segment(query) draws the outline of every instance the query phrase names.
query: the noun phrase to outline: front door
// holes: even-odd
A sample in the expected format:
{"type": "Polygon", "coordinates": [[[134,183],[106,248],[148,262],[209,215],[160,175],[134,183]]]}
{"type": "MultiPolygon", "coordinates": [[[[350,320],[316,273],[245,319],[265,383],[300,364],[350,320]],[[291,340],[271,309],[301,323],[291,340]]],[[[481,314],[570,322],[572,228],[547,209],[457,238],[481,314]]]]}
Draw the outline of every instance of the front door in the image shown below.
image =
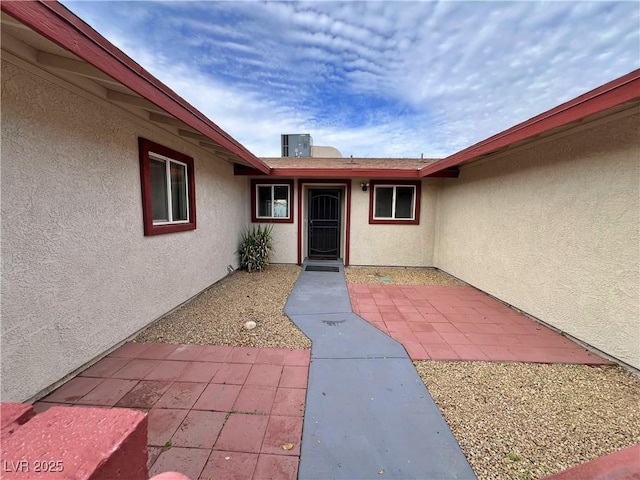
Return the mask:
{"type": "Polygon", "coordinates": [[[340,219],[342,190],[338,189],[310,189],[308,203],[309,207],[308,212],[308,258],[325,259],[338,259],[340,250],[340,219]]]}

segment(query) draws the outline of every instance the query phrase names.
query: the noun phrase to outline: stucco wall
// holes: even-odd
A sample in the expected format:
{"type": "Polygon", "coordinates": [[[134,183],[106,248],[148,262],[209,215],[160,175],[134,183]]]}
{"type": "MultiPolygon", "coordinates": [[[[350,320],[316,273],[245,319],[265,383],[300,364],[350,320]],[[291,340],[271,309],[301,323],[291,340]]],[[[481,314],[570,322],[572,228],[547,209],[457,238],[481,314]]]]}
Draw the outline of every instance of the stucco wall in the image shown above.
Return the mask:
{"type": "Polygon", "coordinates": [[[226,265],[237,265],[236,251],[239,234],[249,221],[248,179],[233,176],[233,166],[186,142],[42,72],[27,70],[2,61],[2,237],[2,401],[21,401],[30,397],[226,275],[226,265]],[[139,135],[195,157],[197,230],[144,238],[137,140],[139,135]]]}
{"type": "Polygon", "coordinates": [[[640,369],[640,274],[639,239],[640,117],[636,108],[634,115],[603,122],[475,164],[463,167],[458,181],[444,183],[439,195],[435,265],[448,272],[595,347],[635,367],[640,369]]]}
{"type": "Polygon", "coordinates": [[[368,182],[370,179],[356,178],[353,182],[351,222],[351,258],[350,263],[354,265],[399,266],[433,266],[433,260],[432,255],[434,247],[437,192],[438,180],[426,179],[422,181],[420,219],[419,225],[393,225],[369,224],[369,192],[362,192],[359,184],[368,182]]]}

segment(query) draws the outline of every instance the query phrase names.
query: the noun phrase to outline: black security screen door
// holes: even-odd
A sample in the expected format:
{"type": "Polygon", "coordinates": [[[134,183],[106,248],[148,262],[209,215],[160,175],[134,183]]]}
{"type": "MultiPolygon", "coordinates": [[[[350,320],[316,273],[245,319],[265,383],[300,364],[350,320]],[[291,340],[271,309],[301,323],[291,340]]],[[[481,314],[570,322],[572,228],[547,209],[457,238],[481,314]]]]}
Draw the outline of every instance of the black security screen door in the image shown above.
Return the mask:
{"type": "Polygon", "coordinates": [[[341,199],[342,192],[338,189],[310,189],[309,194],[308,231],[308,254],[310,258],[337,259],[339,255],[340,243],[340,221],[341,199]]]}

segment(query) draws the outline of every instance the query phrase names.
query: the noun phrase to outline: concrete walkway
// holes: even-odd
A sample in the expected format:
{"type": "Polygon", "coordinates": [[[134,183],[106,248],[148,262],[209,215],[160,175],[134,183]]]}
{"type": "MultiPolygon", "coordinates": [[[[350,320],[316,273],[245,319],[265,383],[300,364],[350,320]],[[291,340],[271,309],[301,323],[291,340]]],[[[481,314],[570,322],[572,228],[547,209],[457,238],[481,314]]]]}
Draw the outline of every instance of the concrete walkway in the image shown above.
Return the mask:
{"type": "Polygon", "coordinates": [[[420,378],[403,347],[397,342],[352,312],[351,305],[341,262],[309,262],[305,264],[285,307],[285,312],[312,341],[312,361],[310,366],[299,473],[299,480],[332,478],[337,479],[475,479],[475,476],[447,425],[420,378]],[[307,271],[308,266],[337,267],[337,271],[307,271]]]}

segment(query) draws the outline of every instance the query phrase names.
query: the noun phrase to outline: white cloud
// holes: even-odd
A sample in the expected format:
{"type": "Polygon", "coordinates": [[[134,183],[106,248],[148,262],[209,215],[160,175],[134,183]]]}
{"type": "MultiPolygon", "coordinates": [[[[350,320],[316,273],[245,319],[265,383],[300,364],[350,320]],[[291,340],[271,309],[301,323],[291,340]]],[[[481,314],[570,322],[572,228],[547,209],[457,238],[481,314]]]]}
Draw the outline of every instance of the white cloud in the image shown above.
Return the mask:
{"type": "Polygon", "coordinates": [[[296,3],[272,2],[179,2],[175,3],[121,2],[65,3],[123,50],[259,156],[279,155],[280,133],[311,133],[317,145],[333,145],[348,156],[432,156],[450,154],[640,66],[640,5],[630,2],[319,2],[296,3]]]}

